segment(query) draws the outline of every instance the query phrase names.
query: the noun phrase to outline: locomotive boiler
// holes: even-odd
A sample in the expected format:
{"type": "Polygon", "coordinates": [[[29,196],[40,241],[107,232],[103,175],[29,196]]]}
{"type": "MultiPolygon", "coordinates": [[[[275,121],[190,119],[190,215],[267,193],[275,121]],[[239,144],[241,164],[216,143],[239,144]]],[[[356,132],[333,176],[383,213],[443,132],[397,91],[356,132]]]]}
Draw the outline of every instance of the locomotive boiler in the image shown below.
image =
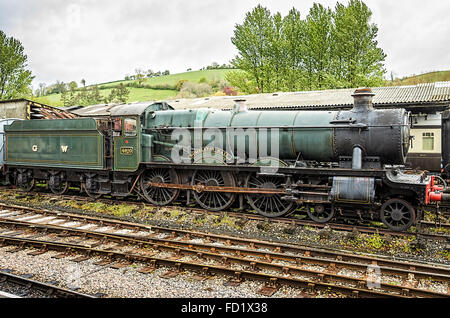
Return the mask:
{"type": "Polygon", "coordinates": [[[268,154],[272,150],[273,136],[277,137],[278,156],[282,161],[296,163],[319,162],[339,162],[341,167],[347,167],[346,160],[353,157],[357,147],[362,167],[374,167],[381,168],[382,164],[393,164],[404,165],[409,146],[409,113],[402,109],[374,110],[372,103],[373,93],[369,90],[361,89],[354,93],[355,103],[353,109],[348,111],[248,111],[239,99],[233,111],[224,111],[211,109],[167,111],[156,114],[152,113],[146,119],[144,129],[150,133],[155,143],[160,145],[156,153],[170,156],[174,145],[172,131],[182,128],[190,131],[191,150],[209,145],[229,152],[230,157],[237,159],[237,140],[244,135],[247,139],[243,144],[242,161],[251,157],[252,149],[257,145],[267,145],[268,154]],[[218,135],[221,140],[214,140],[218,135]],[[198,135],[193,134],[198,129],[198,135]],[[272,133],[277,129],[277,134],[272,133]]]}
{"type": "Polygon", "coordinates": [[[63,194],[71,184],[79,185],[89,196],[96,197],[106,194],[121,196],[136,194],[155,205],[168,205],[177,200],[187,205],[193,202],[208,210],[219,211],[231,208],[248,209],[269,217],[285,215],[295,211],[304,211],[314,221],[323,223],[337,217],[380,220],[392,230],[405,230],[420,218],[424,207],[447,198],[442,188],[434,185],[434,178],[424,173],[405,173],[404,165],[409,145],[409,115],[404,109],[374,110],[372,104],[373,92],[369,89],[360,89],[354,92],[354,108],[347,111],[257,111],[247,110],[243,101],[238,100],[231,111],[208,109],[175,110],[165,103],[140,103],[110,107],[106,117],[58,120],[15,122],[5,127],[6,141],[6,162],[4,168],[10,180],[26,191],[31,190],[36,180],[47,182],[53,192],[63,194]]]}

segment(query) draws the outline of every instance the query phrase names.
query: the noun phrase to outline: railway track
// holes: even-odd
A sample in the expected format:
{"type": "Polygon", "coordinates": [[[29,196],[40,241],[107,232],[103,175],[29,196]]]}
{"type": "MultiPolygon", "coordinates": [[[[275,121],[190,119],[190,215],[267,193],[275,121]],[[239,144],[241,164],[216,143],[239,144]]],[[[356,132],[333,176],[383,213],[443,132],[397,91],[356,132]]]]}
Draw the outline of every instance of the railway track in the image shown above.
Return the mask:
{"type": "Polygon", "coordinates": [[[97,297],[81,293],[52,284],[45,283],[26,277],[10,273],[4,270],[0,270],[0,290],[4,289],[3,285],[15,285],[20,291],[20,295],[16,295],[17,291],[13,293],[0,292],[0,298],[17,298],[26,297],[31,294],[32,295],[38,293],[41,297],[52,298],[97,298],[97,297]]]}
{"type": "MultiPolygon", "coordinates": [[[[332,222],[321,224],[313,221],[301,219],[293,215],[286,217],[282,217],[270,218],[270,222],[276,222],[284,224],[288,224],[294,226],[306,226],[321,229],[327,227],[334,230],[351,232],[354,231],[365,234],[377,234],[387,236],[400,237],[405,236],[445,241],[450,241],[450,236],[446,234],[450,229],[450,223],[441,223],[421,221],[419,225],[421,228],[419,232],[400,232],[392,231],[382,227],[362,225],[336,223],[332,222]],[[443,230],[444,234],[429,231],[429,229],[434,229],[443,230]]],[[[141,201],[121,200],[108,199],[104,198],[98,199],[93,199],[89,197],[77,195],[56,195],[49,193],[36,191],[25,193],[16,189],[7,189],[25,195],[40,195],[52,198],[90,202],[99,202],[107,204],[126,204],[145,205],[141,201]]],[[[184,207],[177,205],[160,207],[155,206],[156,209],[164,208],[168,209],[172,208],[188,212],[193,212],[202,214],[221,215],[226,215],[233,217],[244,219],[244,221],[250,220],[263,221],[269,221],[269,218],[254,213],[239,211],[240,212],[226,211],[215,212],[193,207],[184,207]]]]}
{"type": "Polygon", "coordinates": [[[104,258],[101,262],[117,267],[129,265],[135,261],[143,265],[139,272],[148,273],[160,266],[167,266],[173,269],[166,276],[174,276],[185,270],[193,270],[199,273],[199,279],[205,279],[213,274],[227,275],[231,277],[229,283],[238,285],[245,279],[261,280],[267,284],[259,293],[270,296],[282,285],[289,285],[301,287],[312,293],[316,290],[331,290],[356,297],[449,297],[448,286],[450,279],[450,266],[439,266],[390,260],[386,258],[354,254],[295,245],[277,243],[153,226],[149,226],[116,220],[14,206],[9,206],[2,204],[0,212],[0,244],[5,245],[14,245],[21,249],[33,247],[33,254],[37,255],[51,251],[60,252],[54,257],[71,257],[76,252],[75,261],[82,261],[92,257],[104,258]],[[442,285],[442,291],[437,292],[423,287],[423,282],[435,281],[442,285]],[[401,278],[401,282],[396,284],[389,283],[392,276],[401,278]]]}

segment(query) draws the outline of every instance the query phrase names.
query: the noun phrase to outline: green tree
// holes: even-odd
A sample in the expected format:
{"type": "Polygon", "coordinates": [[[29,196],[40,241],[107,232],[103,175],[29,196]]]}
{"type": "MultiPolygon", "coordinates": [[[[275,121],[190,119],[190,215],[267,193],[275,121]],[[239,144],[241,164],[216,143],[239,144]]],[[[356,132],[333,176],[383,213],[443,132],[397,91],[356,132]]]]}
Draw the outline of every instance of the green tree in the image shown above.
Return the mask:
{"type": "Polygon", "coordinates": [[[304,62],[306,73],[306,87],[310,90],[327,88],[326,80],[329,75],[329,67],[331,59],[331,42],[332,20],[332,12],[329,8],[325,8],[320,4],[314,3],[306,18],[304,31],[305,41],[302,43],[304,47],[300,50],[304,53],[304,62]]]}
{"type": "Polygon", "coordinates": [[[37,97],[44,96],[46,93],[46,84],[44,83],[39,83],[39,86],[37,90],[36,88],[35,94],[37,97]]]}
{"type": "Polygon", "coordinates": [[[105,100],[106,103],[112,103],[110,102],[119,103],[125,103],[127,102],[130,91],[122,82],[118,86],[112,89],[110,94],[105,100]]]}
{"type": "Polygon", "coordinates": [[[143,70],[141,69],[135,69],[135,74],[136,72],[135,78],[138,86],[136,87],[142,87],[143,81],[144,83],[145,75],[145,74],[143,70]]]}
{"type": "Polygon", "coordinates": [[[304,53],[307,47],[304,43],[306,42],[305,33],[305,23],[301,18],[300,12],[296,9],[292,8],[283,20],[284,28],[284,39],[285,61],[285,65],[283,78],[285,82],[284,86],[286,89],[291,91],[303,89],[305,80],[304,53]]]}
{"type": "Polygon", "coordinates": [[[383,83],[383,77],[386,72],[383,63],[386,57],[382,49],[378,47],[378,43],[376,39],[378,31],[378,27],[374,24],[370,22],[372,14],[371,10],[360,0],[350,0],[347,6],[337,3],[334,14],[334,27],[332,31],[332,49],[335,55],[333,64],[335,76],[339,79],[344,87],[373,86],[377,86],[383,83]]]}
{"type": "Polygon", "coordinates": [[[238,50],[238,54],[231,62],[234,67],[245,71],[253,77],[256,83],[258,92],[266,92],[265,85],[268,81],[265,77],[268,73],[269,63],[269,49],[268,45],[271,41],[273,24],[271,14],[268,9],[259,5],[251,11],[247,13],[243,24],[235,26],[234,36],[230,39],[238,50]]]}
{"type": "Polygon", "coordinates": [[[225,76],[226,81],[230,83],[231,86],[236,88],[240,91],[244,92],[248,94],[254,94],[258,93],[258,87],[255,78],[249,73],[245,71],[241,70],[233,70],[226,73],[225,76]]]}
{"type": "Polygon", "coordinates": [[[76,90],[78,87],[77,83],[75,81],[71,81],[68,85],[70,90],[76,90]]]}
{"type": "Polygon", "coordinates": [[[284,28],[283,19],[280,13],[276,13],[272,18],[271,16],[272,23],[272,27],[268,44],[268,68],[266,68],[266,75],[265,73],[267,91],[269,92],[282,90],[283,84],[283,74],[285,73],[286,61],[286,55],[285,51],[286,41],[287,40],[284,36],[284,28]]]}
{"type": "Polygon", "coordinates": [[[104,99],[101,94],[99,89],[97,85],[95,85],[88,91],[87,96],[87,101],[88,105],[91,105],[103,103],[104,99]]]}
{"type": "Polygon", "coordinates": [[[62,91],[61,95],[61,99],[65,107],[66,106],[83,105],[81,100],[86,88],[79,92],[76,92],[76,87],[72,86],[69,86],[69,90],[66,90],[62,91]]]}
{"type": "Polygon", "coordinates": [[[258,92],[262,93],[280,90],[306,90],[367,86],[379,86],[384,82],[383,78],[385,73],[384,62],[386,56],[376,41],[378,29],[371,21],[371,10],[360,0],[350,0],[347,6],[337,3],[334,11],[315,2],[305,19],[301,19],[299,11],[293,8],[284,19],[279,13],[271,15],[270,11],[259,5],[247,14],[242,24],[237,24],[231,40],[238,50],[238,54],[231,62],[234,67],[245,72],[228,72],[227,79],[231,85],[246,93],[258,92]]]}
{"type": "Polygon", "coordinates": [[[5,33],[0,30],[0,100],[17,98],[26,96],[31,93],[31,83],[34,77],[32,75],[31,71],[26,69],[27,55],[24,54],[24,48],[19,40],[12,37],[7,37],[5,33]]]}

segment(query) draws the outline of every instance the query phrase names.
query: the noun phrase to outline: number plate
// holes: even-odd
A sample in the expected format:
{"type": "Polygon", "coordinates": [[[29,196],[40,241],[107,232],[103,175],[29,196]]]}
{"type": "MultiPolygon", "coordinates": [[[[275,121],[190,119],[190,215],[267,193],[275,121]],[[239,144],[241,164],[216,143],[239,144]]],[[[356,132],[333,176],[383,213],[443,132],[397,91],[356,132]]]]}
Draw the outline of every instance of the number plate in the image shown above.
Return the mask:
{"type": "Polygon", "coordinates": [[[134,151],[133,147],[121,147],[120,150],[120,154],[125,155],[133,155],[134,151]]]}

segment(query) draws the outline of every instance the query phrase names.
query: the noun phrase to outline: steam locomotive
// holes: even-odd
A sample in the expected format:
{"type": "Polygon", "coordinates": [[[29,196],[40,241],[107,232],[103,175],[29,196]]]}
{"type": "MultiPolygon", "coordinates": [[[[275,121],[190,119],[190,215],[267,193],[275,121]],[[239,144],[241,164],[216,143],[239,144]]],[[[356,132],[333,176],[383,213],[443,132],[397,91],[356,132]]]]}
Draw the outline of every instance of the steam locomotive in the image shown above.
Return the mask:
{"type": "Polygon", "coordinates": [[[304,209],[309,217],[316,222],[325,223],[337,216],[380,220],[391,230],[404,231],[421,218],[425,206],[448,199],[443,186],[435,184],[435,177],[425,173],[410,173],[403,169],[410,142],[409,113],[403,109],[375,110],[372,104],[373,92],[369,89],[357,89],[354,94],[354,108],[346,111],[248,111],[243,101],[237,100],[232,111],[205,109],[175,110],[166,103],[139,103],[112,107],[107,117],[29,121],[15,121],[5,127],[5,158],[4,171],[11,182],[26,191],[30,191],[38,180],[46,183],[55,194],[63,194],[73,185],[78,185],[90,196],[95,198],[106,194],[118,197],[124,197],[135,193],[154,205],[168,205],[177,200],[190,205],[193,201],[204,209],[216,211],[226,210],[233,206],[242,210],[248,208],[270,218],[286,215],[300,208],[304,209]]]}

